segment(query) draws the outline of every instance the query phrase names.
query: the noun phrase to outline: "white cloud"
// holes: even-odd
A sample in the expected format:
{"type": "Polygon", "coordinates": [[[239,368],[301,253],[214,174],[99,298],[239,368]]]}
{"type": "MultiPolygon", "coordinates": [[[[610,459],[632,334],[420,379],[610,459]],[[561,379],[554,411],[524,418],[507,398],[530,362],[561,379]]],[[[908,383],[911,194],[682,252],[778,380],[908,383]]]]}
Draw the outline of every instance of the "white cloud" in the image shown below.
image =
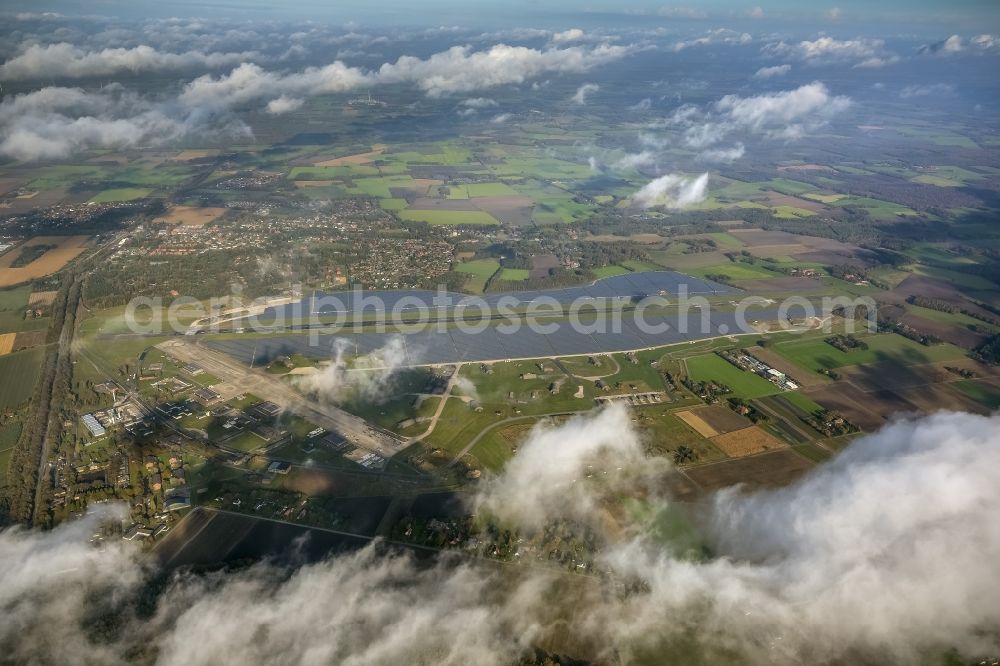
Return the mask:
{"type": "Polygon", "coordinates": [[[279,115],[297,110],[304,104],[304,100],[299,98],[290,97],[283,95],[276,99],[269,101],[266,107],[266,111],[270,114],[275,115],[279,115]]]}
{"type": "Polygon", "coordinates": [[[190,111],[180,111],[169,104],[154,104],[113,85],[98,93],[89,93],[77,88],[48,87],[30,93],[6,97],[0,105],[0,154],[19,160],[32,160],[64,158],[78,151],[95,148],[121,148],[162,143],[209,131],[219,135],[246,136],[249,130],[235,118],[217,119],[190,111]]]}
{"type": "Polygon", "coordinates": [[[756,6],[747,11],[747,15],[752,18],[756,19],[760,19],[765,17],[765,13],[762,7],[756,6]]]}
{"type": "Polygon", "coordinates": [[[857,68],[879,68],[900,62],[900,58],[897,56],[891,56],[889,57],[881,58],[877,57],[869,58],[860,62],[853,67],[857,68]]]}
{"type": "Polygon", "coordinates": [[[931,96],[952,96],[955,92],[955,88],[952,84],[936,83],[937,84],[915,85],[910,85],[903,88],[900,93],[900,97],[904,99],[931,96]]]}
{"type": "Polygon", "coordinates": [[[476,90],[483,90],[503,85],[518,84],[548,73],[583,73],[595,67],[621,58],[632,52],[632,47],[602,44],[591,48],[579,46],[541,50],[520,46],[500,44],[483,51],[471,51],[469,47],[457,46],[423,59],[405,55],[395,62],[382,65],[374,76],[381,83],[413,83],[432,97],[476,90]]]}
{"type": "Polygon", "coordinates": [[[708,31],[704,36],[684,41],[679,41],[673,45],[673,51],[679,52],[685,49],[696,46],[721,45],[735,46],[749,44],[753,39],[751,34],[744,32],[739,32],[729,29],[721,28],[708,31]]]}
{"type": "Polygon", "coordinates": [[[986,50],[1000,49],[1000,36],[989,34],[981,34],[974,37],[970,40],[970,44],[975,47],[986,50]]]}
{"type": "Polygon", "coordinates": [[[543,527],[554,515],[573,516],[589,521],[594,514],[594,499],[582,481],[589,465],[598,457],[607,456],[620,468],[633,468],[641,462],[641,449],[635,432],[630,426],[628,411],[620,407],[598,411],[585,417],[573,418],[560,427],[541,425],[535,428],[526,442],[504,470],[502,477],[487,485],[476,499],[475,508],[532,529],[543,527]]]}
{"type": "MultiPolygon", "coordinates": [[[[795,89],[749,97],[726,95],[707,110],[691,105],[681,106],[670,117],[648,125],[652,128],[670,128],[681,133],[685,147],[704,152],[708,148],[721,142],[737,132],[754,132],[771,139],[787,140],[799,138],[823,126],[850,106],[850,97],[832,95],[822,82],[814,82],[795,89]]],[[[655,137],[648,137],[645,141],[646,145],[655,145],[655,137]]],[[[708,157],[713,157],[714,153],[707,153],[708,157]]]]}
{"type": "Polygon", "coordinates": [[[697,19],[704,19],[708,17],[707,13],[700,9],[686,6],[666,6],[658,8],[657,12],[659,16],[670,18],[697,19]]]}
{"type": "Polygon", "coordinates": [[[633,204],[641,208],[647,208],[659,206],[680,209],[704,201],[709,178],[708,172],[694,178],[679,174],[673,174],[664,175],[650,182],[635,193],[632,198],[633,204]]]}
{"type": "Polygon", "coordinates": [[[311,67],[297,73],[284,75],[266,70],[255,64],[243,63],[226,75],[218,77],[205,75],[187,83],[179,97],[180,102],[191,107],[223,108],[243,104],[257,99],[276,98],[283,96],[310,96],[327,93],[348,91],[373,82],[369,74],[338,61],[323,67],[311,67]]]}
{"type": "Polygon", "coordinates": [[[462,106],[474,109],[481,109],[494,108],[498,106],[498,103],[494,99],[482,97],[475,98],[464,99],[460,104],[462,106]]]}
{"type": "Polygon", "coordinates": [[[838,7],[833,7],[823,12],[825,17],[830,20],[839,20],[842,15],[842,10],[838,7]]]}
{"type": "Polygon", "coordinates": [[[600,86],[592,83],[587,83],[580,86],[571,98],[574,103],[581,105],[585,105],[589,95],[600,90],[600,86]]]}
{"type": "Polygon", "coordinates": [[[783,76],[787,74],[791,70],[791,66],[787,64],[773,66],[763,67],[757,70],[753,76],[755,79],[765,79],[783,76]]]}
{"type": "Polygon", "coordinates": [[[712,149],[701,152],[697,157],[698,161],[717,163],[731,163],[743,157],[745,153],[745,147],[743,143],[738,143],[731,148],[723,149],[712,149]]]}
{"type": "Polygon", "coordinates": [[[884,41],[860,38],[853,40],[840,40],[827,36],[822,36],[813,41],[803,40],[796,44],[786,44],[782,42],[765,47],[771,52],[797,56],[807,60],[818,58],[840,60],[872,57],[880,52],[884,45],[884,41]]]}
{"type": "Polygon", "coordinates": [[[952,55],[960,52],[964,50],[964,44],[962,39],[958,34],[949,36],[946,40],[923,46],[918,49],[918,53],[925,54],[952,55]]]}
{"type": "Polygon", "coordinates": [[[130,72],[189,69],[194,67],[213,68],[229,66],[259,55],[255,53],[205,53],[198,51],[190,51],[182,53],[165,53],[146,45],[142,45],[131,48],[109,48],[98,51],[87,51],[68,43],[63,42],[44,46],[36,44],[28,47],[23,53],[5,62],[0,68],[0,80],[19,80],[43,78],[78,78],[104,76],[130,72]]]}
{"type": "Polygon", "coordinates": [[[415,85],[431,97],[521,83],[544,73],[583,73],[596,66],[621,58],[631,52],[632,47],[605,45],[582,47],[552,48],[545,50],[500,44],[483,51],[472,51],[468,46],[457,46],[422,59],[411,56],[403,56],[370,72],[337,61],[322,67],[313,67],[287,74],[266,70],[254,63],[243,63],[224,76],[205,75],[187,83],[179,97],[180,102],[190,107],[225,108],[260,99],[273,99],[281,96],[304,97],[320,94],[349,91],[360,87],[381,84],[407,83],[415,85]]]}
{"type": "Polygon", "coordinates": [[[347,354],[351,346],[349,339],[337,338],[334,343],[332,358],[327,366],[317,373],[300,377],[297,385],[304,391],[325,402],[339,403],[351,397],[378,404],[387,400],[401,371],[417,362],[418,352],[407,347],[404,336],[397,335],[390,338],[383,347],[349,360],[347,354]]]}
{"type": "Polygon", "coordinates": [[[647,97],[641,100],[635,104],[628,107],[628,110],[632,112],[642,112],[650,110],[652,106],[652,99],[647,97]]]}
{"type": "Polygon", "coordinates": [[[489,121],[493,124],[504,124],[513,116],[509,113],[503,113],[495,116],[489,121]]]}
{"type": "Polygon", "coordinates": [[[724,96],[715,106],[716,110],[724,114],[730,120],[740,125],[755,129],[782,127],[800,123],[821,123],[850,107],[850,98],[843,96],[833,96],[822,82],[814,82],[792,90],[744,98],[734,95],[724,96]]]}
{"type": "Polygon", "coordinates": [[[644,150],[639,153],[631,154],[627,154],[623,157],[615,161],[613,165],[615,168],[623,170],[636,169],[653,166],[656,164],[656,156],[652,151],[644,150]]]}
{"type": "Polygon", "coordinates": [[[583,30],[575,28],[559,32],[554,33],[551,38],[551,41],[555,43],[565,43],[583,40],[586,36],[583,30]]]}

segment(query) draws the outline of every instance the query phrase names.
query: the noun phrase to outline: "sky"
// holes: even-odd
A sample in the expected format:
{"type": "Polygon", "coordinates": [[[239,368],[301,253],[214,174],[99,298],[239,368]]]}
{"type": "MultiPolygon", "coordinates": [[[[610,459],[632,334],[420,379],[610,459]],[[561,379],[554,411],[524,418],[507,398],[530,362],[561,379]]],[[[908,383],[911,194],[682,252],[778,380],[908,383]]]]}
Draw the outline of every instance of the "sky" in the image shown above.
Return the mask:
{"type": "Polygon", "coordinates": [[[291,3],[268,0],[176,0],[168,4],[151,0],[99,0],[82,4],[73,0],[6,0],[0,3],[7,12],[58,12],[70,15],[94,14],[125,17],[202,16],[253,17],[354,21],[366,24],[426,25],[533,25],[539,27],[562,25],[570,18],[595,24],[648,22],[652,16],[670,23],[693,22],[745,22],[765,19],[790,24],[815,24],[848,25],[862,33],[875,28],[885,29],[884,21],[915,31],[948,28],[989,31],[1000,24],[1000,4],[994,0],[882,0],[875,2],[864,0],[836,0],[813,2],[798,0],[718,0],[666,3],[649,0],[627,0],[620,2],[609,0],[514,0],[500,4],[489,0],[425,0],[419,3],[400,0],[369,2],[358,0],[301,0],[291,3]]]}

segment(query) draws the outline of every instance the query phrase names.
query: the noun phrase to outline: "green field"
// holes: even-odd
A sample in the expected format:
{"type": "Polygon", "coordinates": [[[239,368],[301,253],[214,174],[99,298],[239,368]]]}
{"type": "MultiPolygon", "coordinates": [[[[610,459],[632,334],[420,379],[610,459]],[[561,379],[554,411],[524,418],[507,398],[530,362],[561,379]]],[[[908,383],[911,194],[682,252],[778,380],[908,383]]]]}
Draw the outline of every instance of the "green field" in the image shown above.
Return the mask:
{"type": "Polygon", "coordinates": [[[244,452],[248,452],[253,451],[267,444],[267,440],[248,430],[243,432],[224,442],[222,445],[228,448],[238,450],[244,452]]]}
{"type": "Polygon", "coordinates": [[[24,313],[31,290],[31,285],[21,285],[23,286],[0,290],[0,333],[24,330],[24,313]]]}
{"type": "Polygon", "coordinates": [[[592,270],[598,279],[610,277],[625,274],[631,272],[627,269],[618,265],[610,265],[592,270]]]}
{"type": "Polygon", "coordinates": [[[492,183],[470,183],[464,187],[469,198],[482,197],[512,196],[517,196],[519,193],[504,183],[498,182],[492,183]]]}
{"type": "Polygon", "coordinates": [[[725,454],[717,448],[707,439],[697,433],[675,415],[662,412],[660,408],[648,407],[636,411],[639,433],[649,454],[671,458],[674,452],[681,446],[687,446],[693,453],[693,459],[688,462],[704,463],[722,460],[726,458],[725,454]]]}
{"type": "Polygon", "coordinates": [[[998,332],[998,327],[974,318],[960,312],[951,313],[907,304],[907,310],[913,314],[927,320],[944,323],[958,327],[967,328],[971,326],[977,326],[988,330],[994,333],[998,332]]]}
{"type": "Polygon", "coordinates": [[[869,347],[865,350],[853,350],[846,353],[818,338],[780,342],[773,345],[772,349],[799,366],[814,371],[882,361],[892,361],[902,365],[912,365],[937,361],[952,360],[964,357],[965,353],[962,349],[946,343],[932,346],[925,346],[896,334],[880,334],[862,337],[869,347]]]}
{"type": "Polygon", "coordinates": [[[348,177],[365,177],[380,176],[379,169],[369,166],[353,165],[351,166],[321,167],[310,166],[294,167],[289,173],[288,178],[294,180],[330,180],[348,177]]]}
{"type": "Polygon", "coordinates": [[[650,272],[662,270],[662,267],[656,264],[650,262],[638,260],[630,260],[621,263],[621,265],[633,272],[650,272]]]}
{"type": "Polygon", "coordinates": [[[800,195],[804,198],[820,202],[820,203],[829,204],[835,203],[840,200],[847,197],[847,195],[833,193],[810,192],[800,195]]]}
{"type": "Polygon", "coordinates": [[[952,384],[953,387],[968,397],[992,410],[1000,409],[1000,390],[988,384],[984,384],[973,380],[964,380],[952,384]]]}
{"type": "Polygon", "coordinates": [[[380,207],[385,210],[396,211],[405,209],[408,205],[406,199],[398,198],[383,198],[378,200],[380,207]]]}
{"type": "Polygon", "coordinates": [[[915,273],[938,279],[947,282],[969,289],[980,290],[992,290],[997,289],[997,285],[984,277],[977,275],[936,267],[921,265],[917,265],[914,269],[915,273]]]}
{"type": "Polygon", "coordinates": [[[453,269],[458,272],[465,273],[470,276],[466,283],[466,287],[471,291],[478,293],[482,293],[489,279],[500,267],[499,262],[495,259],[479,259],[465,262],[455,265],[453,269]]]}
{"type": "Polygon", "coordinates": [[[530,275],[530,271],[526,269],[508,268],[503,268],[499,277],[500,280],[519,281],[523,281],[528,279],[530,275]]]}
{"type": "Polygon", "coordinates": [[[10,354],[0,357],[0,409],[13,408],[27,401],[31,396],[39,376],[39,372],[45,353],[45,347],[40,347],[10,354]]]}
{"type": "Polygon", "coordinates": [[[905,206],[886,201],[864,197],[847,197],[837,201],[834,205],[841,207],[850,206],[858,207],[867,210],[871,217],[883,219],[893,219],[900,216],[907,216],[917,214],[913,210],[905,206]]]}
{"type": "Polygon", "coordinates": [[[436,225],[496,225],[500,223],[488,213],[480,211],[423,210],[416,210],[408,209],[399,212],[400,218],[405,220],[425,222],[436,225]]]}
{"type": "Polygon", "coordinates": [[[148,196],[153,190],[146,188],[115,188],[103,191],[89,200],[93,203],[103,203],[129,201],[142,198],[148,196]]]}
{"type": "Polygon", "coordinates": [[[797,219],[807,217],[815,216],[815,213],[809,210],[791,206],[781,205],[773,208],[775,217],[779,219],[797,219]]]}
{"type": "Polygon", "coordinates": [[[0,487],[6,486],[6,477],[11,455],[22,430],[22,426],[20,422],[12,421],[0,427],[0,487]]]}
{"type": "Polygon", "coordinates": [[[822,409],[822,407],[807,396],[798,391],[783,392],[782,397],[790,403],[807,413],[811,414],[822,409]]]}
{"type": "Polygon", "coordinates": [[[697,238],[704,238],[713,240],[719,248],[736,248],[743,247],[744,245],[743,241],[730,233],[722,232],[712,232],[697,236],[697,238]]]}
{"type": "Polygon", "coordinates": [[[751,280],[777,277],[781,275],[765,268],[761,263],[752,264],[741,262],[728,262],[724,264],[718,264],[696,268],[686,271],[693,275],[699,277],[705,277],[709,275],[724,275],[733,280],[751,280]]]}
{"type": "Polygon", "coordinates": [[[715,381],[729,386],[732,390],[734,396],[750,399],[780,393],[779,387],[752,373],[741,370],[716,354],[708,354],[692,358],[687,361],[689,374],[692,379],[698,381],[715,381]]]}

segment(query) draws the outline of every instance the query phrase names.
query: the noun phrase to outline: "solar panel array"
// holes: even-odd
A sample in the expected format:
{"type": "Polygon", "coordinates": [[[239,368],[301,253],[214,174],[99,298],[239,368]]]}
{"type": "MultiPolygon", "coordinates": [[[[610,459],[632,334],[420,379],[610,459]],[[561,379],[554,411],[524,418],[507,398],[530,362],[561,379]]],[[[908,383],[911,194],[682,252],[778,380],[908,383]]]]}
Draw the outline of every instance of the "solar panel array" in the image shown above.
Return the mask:
{"type": "MultiPolygon", "coordinates": [[[[478,298],[451,292],[447,293],[452,307],[460,302],[483,299],[492,309],[503,299],[513,307],[520,307],[552,298],[561,305],[568,305],[579,299],[614,298],[629,299],[660,295],[676,299],[683,291],[689,295],[711,295],[735,293],[740,290],[722,284],[670,271],[625,274],[602,279],[588,285],[564,288],[490,294],[478,298]]],[[[425,308],[433,313],[437,307],[433,299],[437,296],[437,292],[416,290],[356,291],[320,293],[297,303],[266,310],[262,318],[267,319],[280,313],[286,318],[311,314],[342,312],[370,314],[412,311],[417,308],[425,308]]]]}
{"type": "MultiPolygon", "coordinates": [[[[725,334],[754,332],[748,327],[741,327],[735,314],[730,312],[712,313],[703,328],[700,313],[694,310],[683,322],[678,316],[650,316],[641,321],[635,319],[634,313],[623,315],[619,331],[606,319],[606,330],[576,330],[565,320],[538,320],[542,324],[557,324],[554,331],[536,332],[523,325],[515,332],[503,332],[503,326],[492,325],[481,331],[462,330],[453,326],[445,328],[433,325],[427,330],[405,334],[386,332],[289,334],[257,338],[209,340],[205,344],[249,364],[260,365],[280,356],[298,353],[315,360],[329,359],[334,354],[336,341],[345,341],[348,355],[363,355],[384,347],[393,338],[401,336],[405,344],[407,364],[415,365],[619,352],[709,338],[725,334]]],[[[747,320],[770,320],[776,317],[775,309],[760,309],[747,315],[747,320]]],[[[592,319],[589,325],[598,325],[592,319]]]]}

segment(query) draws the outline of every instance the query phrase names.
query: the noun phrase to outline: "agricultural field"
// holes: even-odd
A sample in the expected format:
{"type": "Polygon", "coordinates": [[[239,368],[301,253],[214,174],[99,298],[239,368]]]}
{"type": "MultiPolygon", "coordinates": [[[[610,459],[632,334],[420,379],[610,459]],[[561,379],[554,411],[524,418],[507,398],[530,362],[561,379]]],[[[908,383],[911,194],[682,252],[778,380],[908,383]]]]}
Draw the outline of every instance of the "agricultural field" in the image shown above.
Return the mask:
{"type": "Polygon", "coordinates": [[[995,410],[1000,409],[1000,386],[984,382],[972,380],[958,381],[952,386],[961,393],[984,406],[990,410],[995,410]]]}
{"type": "Polygon", "coordinates": [[[784,444],[757,426],[750,427],[711,437],[712,444],[731,458],[739,458],[760,453],[767,451],[784,447],[784,444]]]}
{"type": "Polygon", "coordinates": [[[483,293],[487,282],[500,268],[499,262],[494,259],[483,259],[464,262],[453,267],[455,271],[470,275],[465,287],[474,293],[483,293]]]}
{"type": "Polygon", "coordinates": [[[400,219],[425,222],[435,225],[495,225],[499,222],[492,216],[482,211],[429,210],[421,210],[407,209],[399,212],[400,219]]]}
{"type": "Polygon", "coordinates": [[[598,279],[616,276],[632,272],[628,269],[619,265],[610,265],[604,267],[598,268],[593,271],[597,278],[598,279]]]}
{"type": "Polygon", "coordinates": [[[31,288],[28,284],[18,287],[0,290],[0,332],[15,330],[24,322],[25,309],[29,301],[31,288]]]}
{"type": "Polygon", "coordinates": [[[730,262],[694,268],[687,272],[698,277],[706,277],[714,275],[723,275],[732,280],[740,281],[745,280],[754,280],[778,277],[782,274],[769,270],[760,263],[752,264],[741,262],[730,262]]]}
{"type": "Polygon", "coordinates": [[[792,340],[775,343],[771,349],[796,365],[814,372],[824,369],[828,370],[858,364],[868,364],[880,361],[889,361],[899,365],[913,365],[935,361],[956,360],[964,357],[965,353],[962,349],[946,343],[929,346],[922,345],[896,334],[879,334],[861,337],[868,346],[867,350],[858,349],[844,352],[820,339],[792,340]]]}
{"type": "Polygon", "coordinates": [[[10,421],[0,426],[0,488],[6,485],[8,469],[11,455],[22,430],[21,422],[16,421],[10,421]]]}
{"type": "Polygon", "coordinates": [[[45,353],[41,347],[0,356],[0,375],[3,379],[0,383],[0,409],[14,408],[22,404],[32,396],[45,353]]]}
{"type": "Polygon", "coordinates": [[[129,201],[146,197],[153,191],[148,188],[115,188],[102,191],[97,195],[91,198],[89,202],[98,203],[104,203],[129,201]]]}
{"type": "Polygon", "coordinates": [[[733,396],[748,399],[774,394],[780,391],[778,387],[764,379],[752,373],[742,370],[716,354],[706,354],[688,359],[687,364],[689,375],[692,380],[703,382],[708,381],[714,381],[730,387],[733,396]]]}
{"type": "Polygon", "coordinates": [[[756,455],[692,467],[685,470],[685,474],[703,490],[708,491],[719,489],[742,483],[747,489],[774,487],[786,485],[800,478],[813,467],[814,463],[791,449],[786,447],[756,455]]]}
{"type": "Polygon", "coordinates": [[[226,208],[211,207],[172,206],[167,213],[153,220],[153,224],[160,224],[177,225],[199,227],[207,225],[220,217],[226,212],[226,208]]]}
{"type": "Polygon", "coordinates": [[[56,273],[85,250],[91,237],[84,235],[74,236],[36,236],[10,251],[0,255],[0,288],[19,284],[56,273]],[[19,267],[11,267],[18,257],[19,248],[29,248],[33,246],[52,246],[31,262],[19,267]]]}
{"type": "Polygon", "coordinates": [[[697,432],[675,414],[669,413],[658,407],[646,407],[635,410],[636,425],[642,438],[647,454],[665,457],[682,465],[701,464],[725,459],[725,454],[708,439],[697,432]]]}

